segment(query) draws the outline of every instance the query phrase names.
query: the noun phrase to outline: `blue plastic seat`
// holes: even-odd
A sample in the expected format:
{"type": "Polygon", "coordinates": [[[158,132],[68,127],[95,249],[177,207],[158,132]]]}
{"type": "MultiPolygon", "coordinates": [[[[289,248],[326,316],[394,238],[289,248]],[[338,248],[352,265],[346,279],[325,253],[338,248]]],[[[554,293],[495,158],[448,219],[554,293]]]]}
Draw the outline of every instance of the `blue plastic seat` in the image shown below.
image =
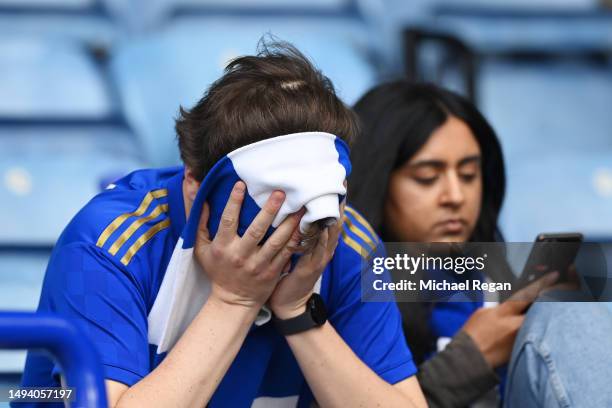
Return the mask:
{"type": "Polygon", "coordinates": [[[187,6],[196,8],[214,7],[234,8],[239,9],[243,8],[282,9],[301,9],[338,10],[347,7],[351,2],[351,0],[245,0],[168,0],[176,7],[187,6]]]}
{"type": "Polygon", "coordinates": [[[98,45],[109,45],[119,34],[119,30],[113,19],[104,6],[101,0],[59,0],[55,1],[25,0],[0,0],[0,36],[14,35],[76,40],[98,45]]]}
{"type": "Polygon", "coordinates": [[[485,63],[480,70],[478,86],[479,92],[479,105],[498,133],[506,154],[510,160],[519,159],[526,156],[543,156],[554,155],[558,152],[596,152],[604,150],[612,151],[612,138],[609,133],[612,128],[612,116],[609,111],[612,104],[612,69],[608,66],[591,65],[583,63],[545,63],[535,64],[485,63]]]}
{"type": "Polygon", "coordinates": [[[502,230],[507,241],[532,242],[538,234],[544,232],[581,232],[588,237],[612,240],[612,150],[593,153],[583,153],[573,152],[546,154],[519,161],[509,163],[507,171],[508,187],[501,217],[502,230]]]}
{"type": "Polygon", "coordinates": [[[0,243],[39,244],[53,244],[66,223],[85,202],[100,190],[100,182],[112,175],[123,174],[144,164],[137,140],[125,125],[121,123],[117,112],[118,108],[102,72],[84,48],[74,43],[9,37],[0,40],[0,162],[0,243]]]}
{"type": "Polygon", "coordinates": [[[569,51],[581,51],[612,46],[612,14],[599,11],[592,4],[577,8],[573,13],[571,8],[561,12],[552,7],[525,7],[522,12],[513,12],[511,8],[506,10],[507,16],[503,10],[496,11],[494,7],[483,7],[480,13],[478,7],[473,7],[464,12],[459,8],[439,12],[432,21],[435,27],[458,37],[472,48],[480,52],[497,53],[501,51],[520,49],[524,50],[569,51]]]}
{"type": "Polygon", "coordinates": [[[51,251],[44,248],[39,249],[31,248],[4,248],[0,244],[0,310],[34,311],[37,307],[44,274],[50,252],[51,251]]]}
{"type": "Polygon", "coordinates": [[[75,42],[28,38],[15,36],[0,37],[0,118],[21,119],[38,118],[55,119],[103,119],[116,114],[116,104],[109,91],[103,73],[85,47],[75,42]]]}
{"type": "Polygon", "coordinates": [[[175,18],[195,16],[206,17],[223,15],[258,16],[309,16],[324,17],[356,14],[355,0],[198,0],[101,0],[110,14],[128,31],[135,32],[142,32],[155,31],[167,24],[175,18]]]}
{"type": "Polygon", "coordinates": [[[144,140],[150,157],[155,165],[174,164],[179,160],[175,143],[174,122],[179,106],[191,107],[201,98],[210,84],[220,77],[227,62],[237,56],[255,53],[258,40],[267,32],[293,43],[311,59],[333,81],[342,99],[348,104],[352,104],[375,83],[376,73],[368,62],[369,40],[367,34],[359,23],[352,20],[332,19],[322,21],[308,18],[280,19],[249,18],[235,19],[229,18],[185,18],[178,20],[161,32],[125,43],[116,50],[110,64],[123,98],[126,115],[131,125],[144,140]]]}
{"type": "MultiPolygon", "coordinates": [[[[35,311],[37,307],[45,271],[50,251],[40,248],[7,248],[0,245],[0,310],[27,311],[35,311]]],[[[18,385],[18,380],[2,379],[9,373],[14,374],[19,373],[23,370],[25,359],[25,351],[12,351],[0,350],[0,385],[18,385]]]]}
{"type": "Polygon", "coordinates": [[[124,129],[113,126],[104,127],[99,125],[88,127],[80,125],[75,127],[64,126],[51,127],[5,126],[0,127],[0,226],[0,243],[32,245],[46,245],[54,243],[66,224],[86,202],[101,190],[101,182],[111,176],[121,176],[143,165],[130,133],[124,129]]]}

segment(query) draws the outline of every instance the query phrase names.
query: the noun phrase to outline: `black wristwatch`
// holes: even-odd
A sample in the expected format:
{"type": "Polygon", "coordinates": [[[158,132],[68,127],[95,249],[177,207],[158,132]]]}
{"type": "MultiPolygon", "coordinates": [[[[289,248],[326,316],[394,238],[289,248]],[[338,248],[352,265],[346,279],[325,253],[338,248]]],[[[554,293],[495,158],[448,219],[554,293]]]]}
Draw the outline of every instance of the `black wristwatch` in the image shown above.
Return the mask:
{"type": "Polygon", "coordinates": [[[299,333],[313,328],[322,326],[327,320],[327,311],[322,298],[319,294],[313,293],[306,303],[306,311],[300,315],[286,320],[279,319],[274,315],[273,322],[277,330],[284,335],[289,335],[299,333]]]}

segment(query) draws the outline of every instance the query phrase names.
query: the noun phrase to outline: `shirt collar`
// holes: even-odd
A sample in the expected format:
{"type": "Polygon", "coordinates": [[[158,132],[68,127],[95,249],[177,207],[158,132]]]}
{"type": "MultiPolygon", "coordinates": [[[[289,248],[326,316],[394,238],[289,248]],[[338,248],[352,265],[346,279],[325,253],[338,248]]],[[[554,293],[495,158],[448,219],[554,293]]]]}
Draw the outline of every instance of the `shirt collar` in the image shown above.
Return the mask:
{"type": "Polygon", "coordinates": [[[184,168],[185,167],[181,166],[176,168],[176,174],[169,178],[167,184],[168,193],[169,215],[172,229],[175,240],[178,240],[186,223],[185,207],[184,203],[183,190],[184,168]]]}

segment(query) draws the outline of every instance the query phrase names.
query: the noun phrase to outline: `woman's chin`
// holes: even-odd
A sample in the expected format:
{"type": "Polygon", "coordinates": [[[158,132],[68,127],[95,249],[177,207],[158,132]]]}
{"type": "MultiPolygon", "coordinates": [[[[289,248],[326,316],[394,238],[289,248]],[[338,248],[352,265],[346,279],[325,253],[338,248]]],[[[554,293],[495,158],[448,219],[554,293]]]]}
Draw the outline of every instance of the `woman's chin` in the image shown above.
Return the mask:
{"type": "Polygon", "coordinates": [[[464,235],[467,235],[462,233],[460,234],[446,234],[438,235],[429,240],[429,242],[435,242],[456,243],[462,243],[468,241],[468,237],[464,235]]]}

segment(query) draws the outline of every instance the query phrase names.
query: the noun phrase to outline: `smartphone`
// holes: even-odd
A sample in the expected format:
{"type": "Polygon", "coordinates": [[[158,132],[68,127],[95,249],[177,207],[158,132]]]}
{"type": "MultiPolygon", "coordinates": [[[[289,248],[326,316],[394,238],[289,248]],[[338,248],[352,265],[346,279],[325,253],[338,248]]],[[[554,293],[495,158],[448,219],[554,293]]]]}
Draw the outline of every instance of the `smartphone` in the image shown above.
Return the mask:
{"type": "Polygon", "coordinates": [[[542,233],[537,236],[521,275],[518,280],[515,288],[521,289],[534,281],[551,272],[556,271],[560,274],[557,283],[572,282],[576,282],[576,277],[572,276],[568,273],[570,267],[574,262],[580,248],[583,238],[583,234],[574,232],[575,233],[542,233]]]}

